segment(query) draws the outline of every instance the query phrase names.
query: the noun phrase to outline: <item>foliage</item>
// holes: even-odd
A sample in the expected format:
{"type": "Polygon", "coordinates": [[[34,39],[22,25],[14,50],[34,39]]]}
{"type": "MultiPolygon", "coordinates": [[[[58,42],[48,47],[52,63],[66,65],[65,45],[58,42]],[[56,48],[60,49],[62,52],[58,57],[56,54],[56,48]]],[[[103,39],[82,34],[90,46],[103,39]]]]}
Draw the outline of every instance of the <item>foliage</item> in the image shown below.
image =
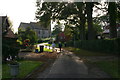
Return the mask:
{"type": "Polygon", "coordinates": [[[7,58],[11,56],[13,60],[14,58],[15,60],[15,56],[18,56],[19,49],[19,45],[16,41],[16,40],[8,38],[3,38],[2,41],[3,39],[2,44],[2,57],[3,61],[6,61],[6,57],[7,58]]]}
{"type": "Polygon", "coordinates": [[[26,43],[30,44],[28,45],[32,45],[37,42],[37,33],[36,35],[35,31],[31,30],[28,26],[25,31],[22,31],[20,28],[18,32],[19,32],[18,35],[18,39],[20,42],[21,40],[24,46],[24,42],[25,44],[27,39],[28,40],[30,41],[26,43]]]}
{"type": "Polygon", "coordinates": [[[116,22],[116,17],[117,19],[116,12],[117,14],[116,9],[117,9],[116,4],[115,2],[109,2],[108,9],[109,18],[110,28],[109,26],[110,34],[110,38],[116,38],[117,36],[116,22]]]}
{"type": "Polygon", "coordinates": [[[52,35],[56,36],[57,35],[61,32],[62,32],[62,29],[60,23],[59,25],[55,25],[53,31],[52,30],[52,35]]]}
{"type": "Polygon", "coordinates": [[[98,23],[93,23],[93,27],[96,33],[97,34],[98,34],[102,33],[103,29],[102,29],[101,25],[97,24],[98,23]]]}
{"type": "Polygon", "coordinates": [[[70,38],[73,37],[73,31],[70,27],[70,25],[65,25],[64,34],[70,38]]]}
{"type": "MultiPolygon", "coordinates": [[[[114,24],[116,20],[114,20],[115,16],[116,15],[112,14],[111,13],[115,12],[114,13],[116,14],[117,20],[119,23],[119,2],[116,2],[117,7],[115,8],[114,5],[113,6],[110,10],[113,10],[110,14],[109,8],[111,7],[109,6],[111,3],[110,4],[106,3],[102,4],[103,3],[93,2],[76,2],[72,3],[62,2],[43,2],[42,5],[42,9],[40,6],[41,3],[39,2],[37,2],[37,6],[38,10],[36,12],[36,18],[40,21],[46,22],[47,21],[51,20],[55,21],[64,20],[66,22],[65,25],[73,25],[78,28],[78,29],[74,31],[77,32],[77,30],[79,30],[80,34],[78,35],[80,40],[85,40],[87,35],[87,39],[91,40],[96,39],[95,36],[96,38],[96,33],[99,33],[100,27],[99,29],[99,25],[102,25],[104,23],[106,24],[111,23],[110,21],[110,15],[107,14],[109,14],[113,15],[114,16],[111,19],[113,19],[114,22],[112,22],[114,24]],[[97,12],[99,10],[103,12],[107,13],[103,15],[101,14],[97,15],[96,19],[92,17],[93,7],[95,7],[97,12]],[[87,24],[88,29],[86,33],[85,30],[86,32],[85,28],[85,25],[86,21],[88,25],[87,24]],[[98,7],[98,6],[102,6],[103,7],[98,7]],[[95,24],[94,26],[94,23],[97,23],[95,24]],[[96,26],[98,27],[97,29],[96,26]],[[112,8],[114,7],[114,9],[112,8]],[[116,9],[117,8],[117,11],[116,9]],[[96,24],[98,24],[98,25],[97,25],[96,24]]],[[[111,31],[113,32],[110,32],[116,35],[115,31],[117,30],[114,28],[112,28],[111,31]]]]}

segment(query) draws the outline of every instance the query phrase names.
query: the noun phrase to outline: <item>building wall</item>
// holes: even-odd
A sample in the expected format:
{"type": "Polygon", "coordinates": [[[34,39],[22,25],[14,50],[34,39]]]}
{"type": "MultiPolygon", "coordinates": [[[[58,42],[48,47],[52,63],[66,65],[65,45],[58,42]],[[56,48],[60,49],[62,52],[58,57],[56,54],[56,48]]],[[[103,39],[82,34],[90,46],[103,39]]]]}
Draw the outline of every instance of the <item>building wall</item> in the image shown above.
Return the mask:
{"type": "Polygon", "coordinates": [[[35,25],[30,26],[30,24],[28,23],[21,23],[19,27],[20,28],[23,30],[25,30],[26,26],[28,26],[28,24],[30,28],[35,31],[39,39],[40,38],[47,38],[51,36],[51,28],[43,28],[42,26],[38,27],[40,26],[33,26],[35,25]],[[26,25],[23,25],[24,24],[26,25]]]}

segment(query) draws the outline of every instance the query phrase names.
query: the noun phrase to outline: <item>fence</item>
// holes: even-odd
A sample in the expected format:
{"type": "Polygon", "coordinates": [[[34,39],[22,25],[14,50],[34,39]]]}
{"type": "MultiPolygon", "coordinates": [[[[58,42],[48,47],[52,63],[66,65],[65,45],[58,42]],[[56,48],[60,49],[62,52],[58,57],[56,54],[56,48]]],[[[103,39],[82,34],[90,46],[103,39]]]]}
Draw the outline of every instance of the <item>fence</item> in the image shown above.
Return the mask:
{"type": "Polygon", "coordinates": [[[92,51],[104,52],[107,53],[112,53],[116,54],[120,53],[120,37],[119,39],[109,40],[101,40],[103,39],[99,40],[88,40],[74,41],[76,42],[72,41],[67,42],[67,46],[71,46],[76,48],[80,48],[92,51]]]}

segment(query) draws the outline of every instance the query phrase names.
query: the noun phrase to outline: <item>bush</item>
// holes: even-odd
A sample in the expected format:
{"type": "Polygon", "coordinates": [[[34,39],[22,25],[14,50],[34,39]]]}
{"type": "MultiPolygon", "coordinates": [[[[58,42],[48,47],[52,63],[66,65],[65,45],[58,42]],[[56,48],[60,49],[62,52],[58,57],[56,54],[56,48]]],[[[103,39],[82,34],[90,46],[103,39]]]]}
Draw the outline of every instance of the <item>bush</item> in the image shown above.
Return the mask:
{"type": "Polygon", "coordinates": [[[13,39],[3,38],[2,49],[2,57],[3,61],[6,61],[6,57],[7,59],[9,56],[13,56],[12,57],[14,60],[15,56],[18,56],[19,48],[19,46],[17,42],[15,42],[17,41],[13,39]]]}
{"type": "Polygon", "coordinates": [[[120,47],[120,38],[116,39],[110,40],[86,40],[82,41],[84,40],[79,41],[75,41],[75,46],[74,45],[74,42],[73,41],[67,42],[67,46],[73,46],[75,47],[78,48],[87,49],[88,50],[102,52],[111,53],[115,53],[116,54],[120,53],[120,49],[119,51],[120,47]]]}

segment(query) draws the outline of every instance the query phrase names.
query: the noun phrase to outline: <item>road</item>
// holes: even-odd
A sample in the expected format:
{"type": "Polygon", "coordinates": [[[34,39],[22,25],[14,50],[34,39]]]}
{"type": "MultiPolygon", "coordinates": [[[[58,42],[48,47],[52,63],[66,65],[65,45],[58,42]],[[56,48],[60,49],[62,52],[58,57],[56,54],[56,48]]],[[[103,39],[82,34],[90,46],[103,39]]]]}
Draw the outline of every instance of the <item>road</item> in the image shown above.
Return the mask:
{"type": "MultiPolygon", "coordinates": [[[[60,54],[59,52],[60,55],[56,61],[49,67],[43,72],[38,74],[37,73],[37,78],[47,78],[45,79],[50,78],[109,78],[109,76],[105,73],[102,71],[95,68],[92,69],[94,70],[89,70],[89,68],[84,64],[83,60],[76,56],[71,52],[63,50],[60,54]],[[92,72],[89,72],[90,71],[92,72]]],[[[56,50],[59,51],[59,50],[60,49],[56,50]]]]}
{"type": "Polygon", "coordinates": [[[88,69],[86,65],[84,64],[82,60],[80,60],[80,58],[74,55],[70,52],[62,52],[59,57],[52,65],[50,65],[52,66],[47,69],[41,74],[39,74],[37,78],[87,78],[85,77],[89,78],[93,76],[89,75],[88,74],[88,69]]]}

